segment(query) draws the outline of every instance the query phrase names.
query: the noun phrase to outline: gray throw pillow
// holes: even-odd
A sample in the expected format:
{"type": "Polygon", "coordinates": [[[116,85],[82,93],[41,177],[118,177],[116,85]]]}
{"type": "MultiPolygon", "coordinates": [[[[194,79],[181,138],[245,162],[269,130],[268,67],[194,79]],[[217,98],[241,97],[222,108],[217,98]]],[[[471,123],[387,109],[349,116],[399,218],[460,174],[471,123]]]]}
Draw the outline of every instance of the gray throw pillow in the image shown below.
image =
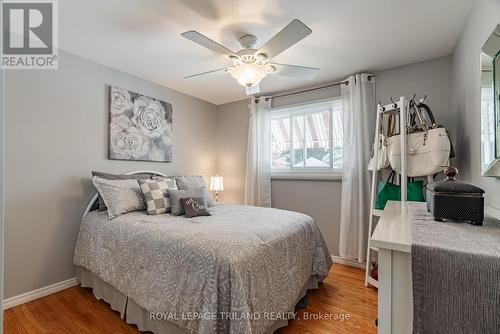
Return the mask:
{"type": "MultiPolygon", "coordinates": [[[[182,215],[185,213],[182,205],[180,201],[183,198],[200,198],[200,197],[204,199],[205,188],[186,190],[175,190],[169,189],[167,190],[170,198],[172,207],[171,211],[173,215],[182,215]]],[[[206,202],[203,204],[206,205],[206,202]]]]}
{"type": "Polygon", "coordinates": [[[93,181],[94,185],[102,198],[107,208],[109,220],[111,219],[128,212],[144,210],[146,207],[145,203],[143,199],[143,195],[138,183],[137,180],[107,180],[94,176],[93,181]]]}
{"type": "Polygon", "coordinates": [[[203,197],[204,197],[206,202],[209,207],[213,206],[213,202],[211,196],[207,190],[204,178],[201,176],[198,175],[194,176],[183,176],[175,178],[178,188],[182,190],[199,189],[203,187],[204,191],[203,197]]]}
{"type": "Polygon", "coordinates": [[[144,199],[146,203],[147,211],[148,215],[154,215],[166,213],[171,211],[171,204],[170,199],[168,195],[167,189],[177,189],[176,183],[174,178],[159,177],[154,179],[137,180],[144,196],[144,199]]]}
{"type": "Polygon", "coordinates": [[[210,214],[205,203],[205,201],[203,197],[194,198],[188,197],[190,198],[181,198],[180,201],[183,208],[185,212],[185,216],[186,218],[190,218],[200,216],[210,216],[210,214]]]}
{"type": "MultiPolygon", "coordinates": [[[[132,175],[113,174],[109,173],[94,171],[92,171],[92,176],[96,176],[107,180],[127,180],[134,179],[132,180],[143,179],[149,179],[151,175],[149,174],[144,173],[132,175]]],[[[107,208],[101,196],[99,196],[98,199],[99,207],[99,211],[105,211],[108,209],[107,208]]]]}

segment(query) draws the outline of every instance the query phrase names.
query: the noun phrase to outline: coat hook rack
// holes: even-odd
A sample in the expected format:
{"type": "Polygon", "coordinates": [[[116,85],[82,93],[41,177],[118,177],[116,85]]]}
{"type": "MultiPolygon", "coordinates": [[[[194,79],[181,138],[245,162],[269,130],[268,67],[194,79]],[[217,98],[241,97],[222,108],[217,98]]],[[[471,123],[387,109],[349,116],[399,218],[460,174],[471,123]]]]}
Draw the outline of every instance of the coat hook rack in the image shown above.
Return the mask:
{"type": "Polygon", "coordinates": [[[382,111],[385,111],[385,107],[383,107],[381,102],[379,99],[379,105],[382,111]]]}
{"type": "Polygon", "coordinates": [[[397,105],[394,101],[391,95],[390,99],[393,106],[393,108],[397,108],[397,105]]]}

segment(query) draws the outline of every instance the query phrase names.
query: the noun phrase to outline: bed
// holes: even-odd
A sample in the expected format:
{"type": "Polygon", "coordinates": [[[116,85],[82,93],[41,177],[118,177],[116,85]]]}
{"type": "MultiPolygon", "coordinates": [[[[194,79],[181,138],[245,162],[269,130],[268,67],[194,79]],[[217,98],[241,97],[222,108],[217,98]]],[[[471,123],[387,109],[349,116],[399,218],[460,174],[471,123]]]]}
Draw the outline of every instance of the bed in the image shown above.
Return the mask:
{"type": "Polygon", "coordinates": [[[83,287],[91,287],[96,297],[105,301],[129,323],[136,324],[140,330],[164,334],[191,333],[271,333],[294,317],[294,307],[309,289],[317,288],[319,283],[327,276],[332,262],[323,238],[311,217],[291,211],[219,203],[210,209],[211,216],[188,218],[166,214],[151,216],[143,212],[131,212],[108,221],[106,212],[91,211],[92,201],[82,220],[74,255],[74,263],[77,268],[77,278],[83,287]]]}

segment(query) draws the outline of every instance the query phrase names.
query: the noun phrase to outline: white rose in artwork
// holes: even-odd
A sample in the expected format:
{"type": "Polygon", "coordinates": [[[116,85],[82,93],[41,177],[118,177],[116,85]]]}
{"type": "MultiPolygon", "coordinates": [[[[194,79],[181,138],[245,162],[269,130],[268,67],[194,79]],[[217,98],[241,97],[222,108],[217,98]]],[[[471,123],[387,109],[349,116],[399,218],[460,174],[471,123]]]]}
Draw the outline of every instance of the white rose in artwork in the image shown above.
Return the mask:
{"type": "Polygon", "coordinates": [[[167,123],[165,115],[165,110],[163,106],[159,101],[144,97],[140,97],[134,101],[133,113],[132,120],[136,127],[140,129],[144,136],[151,139],[158,138],[165,134],[167,127],[167,123]]]}
{"type": "Polygon", "coordinates": [[[126,116],[116,118],[117,122],[113,121],[111,129],[111,135],[110,139],[111,143],[112,153],[120,158],[126,159],[130,158],[135,159],[139,159],[148,154],[149,148],[148,142],[144,137],[140,130],[133,126],[129,120],[130,127],[125,127],[127,118],[126,116]]]}
{"type": "Polygon", "coordinates": [[[114,131],[127,129],[134,126],[128,117],[124,115],[118,115],[120,116],[113,117],[111,121],[111,130],[114,131]]]}
{"type": "Polygon", "coordinates": [[[132,109],[133,105],[129,91],[116,87],[112,87],[110,104],[111,104],[110,112],[115,116],[117,116],[131,109],[132,109]]]}
{"type": "Polygon", "coordinates": [[[136,98],[133,103],[133,115],[136,115],[142,113],[146,108],[153,100],[154,99],[145,96],[141,96],[137,98],[136,98]]]}

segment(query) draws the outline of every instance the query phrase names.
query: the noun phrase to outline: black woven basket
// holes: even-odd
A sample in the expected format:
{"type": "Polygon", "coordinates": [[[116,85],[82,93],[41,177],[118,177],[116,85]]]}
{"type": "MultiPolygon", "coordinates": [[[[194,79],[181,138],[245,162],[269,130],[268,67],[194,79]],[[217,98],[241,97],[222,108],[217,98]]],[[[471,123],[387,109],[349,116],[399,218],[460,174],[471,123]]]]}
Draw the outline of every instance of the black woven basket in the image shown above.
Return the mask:
{"type": "Polygon", "coordinates": [[[466,221],[475,225],[482,225],[484,218],[484,197],[483,199],[484,190],[476,186],[463,182],[457,181],[455,177],[458,172],[455,168],[450,167],[445,170],[446,180],[435,182],[427,185],[427,208],[433,214],[436,221],[442,221],[446,219],[456,221],[466,221]]]}

